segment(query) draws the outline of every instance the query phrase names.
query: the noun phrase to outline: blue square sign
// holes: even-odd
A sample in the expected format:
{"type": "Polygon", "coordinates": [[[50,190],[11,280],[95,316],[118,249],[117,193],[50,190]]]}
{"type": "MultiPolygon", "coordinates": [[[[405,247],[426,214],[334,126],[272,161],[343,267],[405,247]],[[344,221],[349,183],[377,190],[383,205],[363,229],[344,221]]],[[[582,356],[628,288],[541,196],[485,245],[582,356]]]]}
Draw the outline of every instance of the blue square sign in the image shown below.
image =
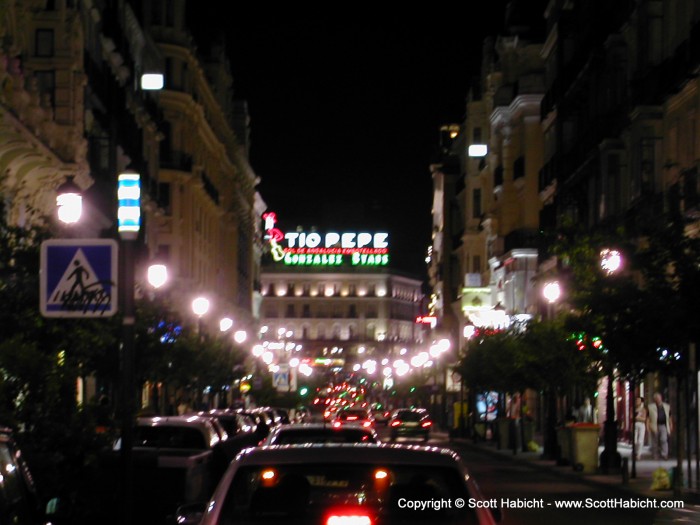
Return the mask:
{"type": "Polygon", "coordinates": [[[43,242],[41,248],[40,300],[41,313],[46,317],[109,317],[116,313],[118,306],[117,296],[118,284],[118,247],[116,241],[108,239],[57,239],[43,242]]]}

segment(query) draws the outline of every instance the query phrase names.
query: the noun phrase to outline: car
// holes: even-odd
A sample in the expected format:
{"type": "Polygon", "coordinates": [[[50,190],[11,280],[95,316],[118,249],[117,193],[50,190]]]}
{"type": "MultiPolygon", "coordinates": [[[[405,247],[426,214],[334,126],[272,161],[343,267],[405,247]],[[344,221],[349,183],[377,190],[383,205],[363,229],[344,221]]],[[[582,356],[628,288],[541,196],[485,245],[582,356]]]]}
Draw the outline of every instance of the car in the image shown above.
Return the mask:
{"type": "Polygon", "coordinates": [[[229,438],[242,432],[253,432],[255,424],[249,417],[230,409],[212,409],[207,412],[198,412],[197,415],[211,418],[219,424],[225,431],[229,438]]]}
{"type": "Polygon", "coordinates": [[[376,423],[381,423],[387,425],[389,420],[391,416],[391,411],[387,409],[380,404],[374,404],[371,410],[372,415],[374,418],[376,423]]]}
{"type": "Polygon", "coordinates": [[[372,429],[356,425],[344,425],[340,427],[321,423],[304,423],[298,424],[283,425],[273,430],[261,445],[274,445],[308,443],[379,443],[378,434],[372,429]]]}
{"type": "Polygon", "coordinates": [[[0,426],[0,523],[18,523],[36,525],[44,522],[36,490],[31,475],[13,438],[11,430],[0,426]]]}
{"type": "Polygon", "coordinates": [[[375,424],[374,418],[368,410],[363,408],[347,408],[338,411],[333,420],[332,425],[336,427],[340,427],[347,424],[356,425],[369,428],[373,428],[375,424]]]}
{"type": "Polygon", "coordinates": [[[244,451],[232,462],[209,502],[181,508],[177,516],[179,524],[198,523],[205,525],[232,525],[237,523],[354,524],[416,523],[437,524],[471,524],[494,525],[500,518],[498,509],[490,509],[477,484],[455,452],[444,448],[380,444],[327,444],[323,445],[289,445],[262,447],[244,451]],[[418,510],[414,505],[428,501],[424,509],[418,510]],[[481,502],[472,505],[464,502],[481,502]]]}
{"type": "Polygon", "coordinates": [[[407,408],[403,409],[398,409],[394,411],[388,424],[390,431],[390,439],[393,441],[400,437],[420,437],[426,442],[429,438],[430,432],[433,423],[428,413],[425,409],[418,409],[407,408]]]}

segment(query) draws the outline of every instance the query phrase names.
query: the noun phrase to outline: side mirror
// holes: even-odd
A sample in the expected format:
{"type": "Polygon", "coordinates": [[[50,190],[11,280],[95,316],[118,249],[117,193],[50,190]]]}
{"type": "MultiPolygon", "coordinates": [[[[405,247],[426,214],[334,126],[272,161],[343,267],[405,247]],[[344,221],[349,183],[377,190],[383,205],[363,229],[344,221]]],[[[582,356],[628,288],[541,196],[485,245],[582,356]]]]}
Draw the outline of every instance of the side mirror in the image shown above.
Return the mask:
{"type": "Polygon", "coordinates": [[[200,502],[183,505],[177,508],[176,512],[175,521],[178,525],[198,525],[202,519],[206,511],[206,503],[200,502]]]}

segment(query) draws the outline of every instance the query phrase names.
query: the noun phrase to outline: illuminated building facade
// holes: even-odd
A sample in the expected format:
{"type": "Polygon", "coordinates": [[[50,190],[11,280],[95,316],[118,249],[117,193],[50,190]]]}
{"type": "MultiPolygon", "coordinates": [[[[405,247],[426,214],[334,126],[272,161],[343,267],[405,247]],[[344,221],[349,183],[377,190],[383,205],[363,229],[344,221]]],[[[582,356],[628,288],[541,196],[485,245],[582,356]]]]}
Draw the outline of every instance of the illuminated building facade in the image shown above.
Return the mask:
{"type": "Polygon", "coordinates": [[[261,323],[267,330],[261,337],[273,340],[280,334],[301,344],[304,356],[313,358],[334,357],[337,364],[350,365],[367,358],[405,355],[423,344],[423,326],[416,323],[416,318],[422,314],[423,296],[421,281],[388,269],[389,251],[388,235],[384,233],[320,233],[313,231],[284,233],[275,227],[276,217],[269,213],[265,215],[267,239],[271,249],[261,274],[261,323]]]}

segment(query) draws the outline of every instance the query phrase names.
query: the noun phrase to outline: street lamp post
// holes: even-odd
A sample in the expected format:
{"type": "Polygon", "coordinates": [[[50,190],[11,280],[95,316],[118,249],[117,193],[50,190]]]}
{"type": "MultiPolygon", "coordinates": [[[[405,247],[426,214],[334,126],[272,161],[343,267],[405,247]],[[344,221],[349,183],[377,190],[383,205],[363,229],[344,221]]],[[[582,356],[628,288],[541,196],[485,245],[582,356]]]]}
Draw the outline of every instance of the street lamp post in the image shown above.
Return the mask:
{"type": "MultiPolygon", "coordinates": [[[[547,410],[543,457],[549,459],[559,459],[559,454],[557,450],[556,417],[557,407],[555,393],[550,389],[547,393],[547,410]]],[[[554,309],[555,303],[561,298],[561,287],[558,281],[552,281],[544,284],[542,291],[544,297],[547,301],[547,310],[546,317],[548,321],[554,319],[554,309]]]]}
{"type": "Polygon", "coordinates": [[[140,226],[140,174],[125,172],[118,175],[118,230],[122,243],[122,269],[121,290],[123,325],[122,354],[123,358],[122,395],[123,401],[121,451],[123,464],[124,523],[128,524],[132,523],[134,499],[133,490],[134,467],[133,460],[133,422],[135,411],[135,390],[133,378],[135,325],[134,289],[135,285],[134,270],[134,243],[138,237],[140,226]]]}
{"type": "Polygon", "coordinates": [[[197,333],[201,342],[204,340],[202,321],[203,316],[209,311],[210,301],[204,297],[196,297],[192,302],[192,308],[193,312],[197,317],[197,333]]]}
{"type": "MultiPolygon", "coordinates": [[[[605,474],[614,469],[618,469],[621,464],[621,456],[617,449],[617,424],[615,418],[615,401],[613,384],[614,378],[613,365],[608,362],[606,373],[607,377],[606,400],[606,419],[604,423],[604,449],[600,457],[600,463],[601,469],[605,474]]],[[[622,258],[619,252],[615,250],[603,249],[600,254],[600,267],[609,276],[620,270],[622,266],[622,258]]],[[[633,466],[636,467],[635,462],[635,455],[633,450],[633,466]]]]}

